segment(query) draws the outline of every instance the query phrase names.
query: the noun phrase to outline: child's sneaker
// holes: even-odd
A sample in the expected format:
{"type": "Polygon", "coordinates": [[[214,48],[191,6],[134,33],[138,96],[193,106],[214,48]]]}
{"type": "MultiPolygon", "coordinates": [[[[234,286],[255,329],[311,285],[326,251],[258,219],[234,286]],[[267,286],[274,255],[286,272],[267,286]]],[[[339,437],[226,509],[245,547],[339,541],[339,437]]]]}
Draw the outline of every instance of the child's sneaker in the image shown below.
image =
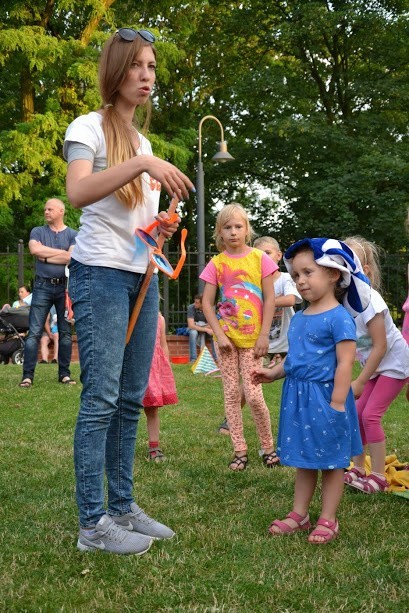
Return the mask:
{"type": "Polygon", "coordinates": [[[81,552],[99,550],[112,553],[125,555],[129,554],[140,555],[148,551],[153,541],[150,537],[140,534],[127,531],[118,526],[108,515],[103,515],[96,525],[93,533],[86,529],[80,529],[80,535],[77,543],[77,547],[81,552]]]}
{"type": "Polygon", "coordinates": [[[162,451],[159,447],[155,447],[153,448],[148,448],[147,455],[147,461],[150,461],[158,463],[166,460],[166,456],[165,456],[162,451]]]}
{"type": "Polygon", "coordinates": [[[120,516],[110,516],[115,523],[124,530],[131,531],[148,536],[154,539],[167,539],[172,538],[175,534],[170,528],[160,523],[146,515],[143,510],[135,503],[131,503],[131,512],[120,516]]]}

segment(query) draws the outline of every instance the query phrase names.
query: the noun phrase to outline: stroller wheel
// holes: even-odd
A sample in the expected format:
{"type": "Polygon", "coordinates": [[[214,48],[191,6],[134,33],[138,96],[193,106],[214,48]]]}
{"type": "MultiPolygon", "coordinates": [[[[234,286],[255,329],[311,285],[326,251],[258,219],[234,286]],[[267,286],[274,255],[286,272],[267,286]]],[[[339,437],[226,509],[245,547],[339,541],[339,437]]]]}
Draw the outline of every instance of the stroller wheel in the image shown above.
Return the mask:
{"type": "Polygon", "coordinates": [[[13,364],[22,365],[24,361],[24,353],[23,349],[18,349],[12,354],[11,359],[13,364]]]}

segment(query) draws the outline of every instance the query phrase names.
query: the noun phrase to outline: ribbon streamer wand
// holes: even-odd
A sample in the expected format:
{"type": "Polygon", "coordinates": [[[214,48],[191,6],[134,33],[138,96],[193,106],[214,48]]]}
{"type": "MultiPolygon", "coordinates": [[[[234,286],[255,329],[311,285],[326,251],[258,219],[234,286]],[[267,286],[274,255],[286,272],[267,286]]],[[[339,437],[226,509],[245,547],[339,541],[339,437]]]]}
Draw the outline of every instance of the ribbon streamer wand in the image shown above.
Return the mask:
{"type": "MultiPolygon", "coordinates": [[[[154,263],[150,261],[136,301],[129,321],[126,337],[126,344],[128,344],[141,310],[151,279],[153,273],[156,267],[154,263]]],[[[179,202],[178,198],[174,195],[167,212],[169,216],[176,212],[176,209],[179,202]]],[[[163,247],[166,238],[162,235],[159,235],[157,241],[159,248],[163,247]]]]}

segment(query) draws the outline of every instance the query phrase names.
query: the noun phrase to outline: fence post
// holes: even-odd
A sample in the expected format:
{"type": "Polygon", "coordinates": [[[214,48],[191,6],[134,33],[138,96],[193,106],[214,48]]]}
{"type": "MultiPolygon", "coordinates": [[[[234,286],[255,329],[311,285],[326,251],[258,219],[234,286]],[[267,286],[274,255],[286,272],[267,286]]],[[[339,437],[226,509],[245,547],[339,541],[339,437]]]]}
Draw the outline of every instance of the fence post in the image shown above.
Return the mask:
{"type": "Polygon", "coordinates": [[[24,286],[24,241],[21,239],[19,239],[18,244],[18,287],[24,286]]]}
{"type": "Polygon", "coordinates": [[[10,249],[8,245],[7,244],[6,251],[6,259],[7,289],[7,301],[5,302],[9,303],[11,302],[10,295],[10,270],[11,272],[10,263],[10,249]]]}

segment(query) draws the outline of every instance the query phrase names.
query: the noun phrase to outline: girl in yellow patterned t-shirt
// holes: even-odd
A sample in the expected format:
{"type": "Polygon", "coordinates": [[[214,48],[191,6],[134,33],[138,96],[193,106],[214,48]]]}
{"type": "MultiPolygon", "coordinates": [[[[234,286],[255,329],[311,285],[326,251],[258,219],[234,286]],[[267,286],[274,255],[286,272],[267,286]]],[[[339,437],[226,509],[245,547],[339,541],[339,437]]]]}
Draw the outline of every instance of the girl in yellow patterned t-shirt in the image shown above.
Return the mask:
{"type": "Polygon", "coordinates": [[[224,207],[217,216],[214,235],[220,254],[212,258],[200,276],[205,282],[202,304],[205,316],[217,340],[216,347],[219,368],[222,376],[226,417],[228,421],[235,455],[229,466],[234,471],[244,470],[248,462],[247,445],[244,437],[241,406],[240,375],[246,400],[251,410],[263,451],[263,463],[270,468],[280,463],[274,450],[269,411],[263,396],[262,387],[252,384],[251,372],[261,364],[262,358],[268,351],[269,332],[274,311],[274,293],[272,275],[279,268],[265,253],[249,246],[253,233],[247,214],[241,205],[234,203],[224,207]],[[219,301],[215,312],[214,307],[217,289],[219,289],[219,301]]]}

